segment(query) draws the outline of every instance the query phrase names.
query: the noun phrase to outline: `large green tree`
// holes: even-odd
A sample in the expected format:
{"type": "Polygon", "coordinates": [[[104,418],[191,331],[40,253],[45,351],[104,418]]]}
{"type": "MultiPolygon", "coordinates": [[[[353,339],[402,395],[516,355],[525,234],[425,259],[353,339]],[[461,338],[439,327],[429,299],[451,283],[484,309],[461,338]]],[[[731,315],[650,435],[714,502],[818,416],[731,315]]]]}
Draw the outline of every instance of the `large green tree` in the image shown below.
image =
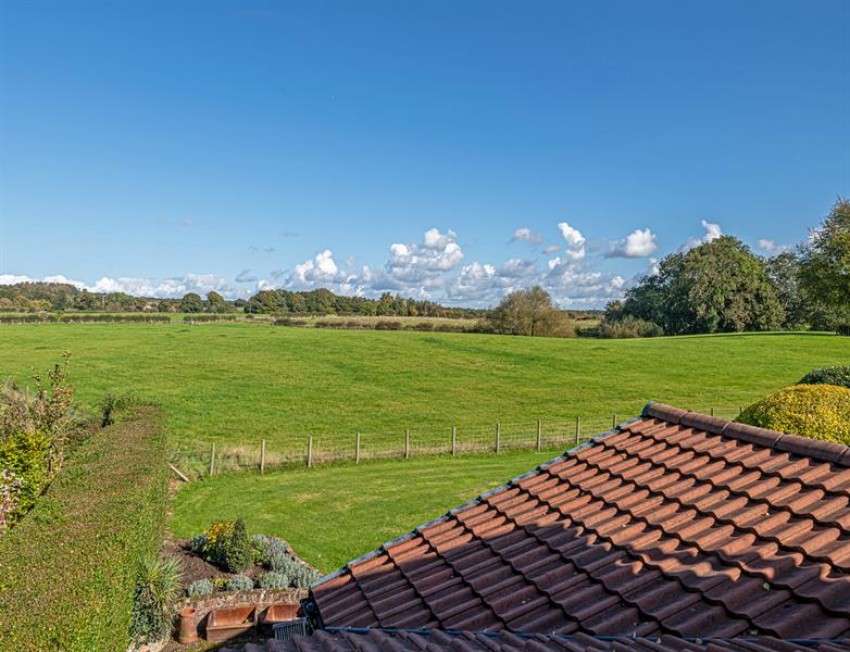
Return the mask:
{"type": "Polygon", "coordinates": [[[845,319],[850,315],[850,201],[839,198],[830,213],[820,227],[812,230],[809,240],[801,249],[800,270],[800,286],[810,300],[823,310],[845,319]]]}
{"type": "Polygon", "coordinates": [[[628,291],[622,310],[624,316],[631,316],[653,322],[661,326],[666,334],[729,332],[772,330],[781,327],[784,319],[784,311],[762,260],[737,239],[730,236],[724,236],[683,253],[672,254],[661,261],[658,273],[647,277],[637,286],[628,291]]]}

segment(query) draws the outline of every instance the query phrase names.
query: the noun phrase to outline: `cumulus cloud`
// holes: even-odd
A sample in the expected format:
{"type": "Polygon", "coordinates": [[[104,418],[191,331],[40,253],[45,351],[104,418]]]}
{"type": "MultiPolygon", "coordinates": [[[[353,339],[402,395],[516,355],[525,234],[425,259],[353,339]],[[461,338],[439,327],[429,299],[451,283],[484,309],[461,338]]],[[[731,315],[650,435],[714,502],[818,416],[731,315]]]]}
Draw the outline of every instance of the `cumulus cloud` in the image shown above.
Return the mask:
{"type": "Polygon", "coordinates": [[[789,245],[785,245],[777,244],[774,240],[763,238],[758,240],[757,244],[758,248],[770,255],[775,255],[789,251],[792,247],[789,245]]]}
{"type": "Polygon", "coordinates": [[[286,285],[290,287],[302,289],[310,289],[325,284],[332,285],[342,280],[339,274],[339,270],[334,260],[332,250],[326,249],[317,254],[314,259],[308,260],[301,264],[295,265],[286,285]]]}
{"type": "Polygon", "coordinates": [[[383,269],[378,272],[371,272],[372,282],[378,284],[381,289],[409,290],[422,289],[426,291],[445,286],[446,274],[459,266],[465,256],[457,240],[457,235],[452,229],[442,234],[436,227],[424,232],[422,244],[402,243],[392,243],[389,249],[390,256],[383,269]]]}
{"type": "Polygon", "coordinates": [[[690,237],[680,248],[680,252],[684,252],[703,244],[713,241],[723,236],[723,232],[719,224],[709,222],[702,219],[701,224],[706,233],[701,237],[690,237]]]}
{"type": "Polygon", "coordinates": [[[624,238],[611,244],[611,248],[607,255],[609,257],[616,257],[633,258],[646,257],[655,252],[658,247],[656,240],[656,235],[649,228],[645,229],[637,229],[624,238]]]}
{"type": "Polygon", "coordinates": [[[538,245],[542,243],[543,239],[540,234],[528,228],[517,228],[510,240],[512,241],[526,241],[533,245],[538,245]]]}
{"type": "Polygon", "coordinates": [[[551,245],[542,250],[545,255],[551,255],[560,251],[560,247],[557,245],[551,245]]]}
{"type": "Polygon", "coordinates": [[[557,226],[562,236],[566,242],[565,256],[570,259],[576,261],[584,258],[586,254],[586,239],[579,230],[573,227],[568,222],[560,222],[557,226]]]}

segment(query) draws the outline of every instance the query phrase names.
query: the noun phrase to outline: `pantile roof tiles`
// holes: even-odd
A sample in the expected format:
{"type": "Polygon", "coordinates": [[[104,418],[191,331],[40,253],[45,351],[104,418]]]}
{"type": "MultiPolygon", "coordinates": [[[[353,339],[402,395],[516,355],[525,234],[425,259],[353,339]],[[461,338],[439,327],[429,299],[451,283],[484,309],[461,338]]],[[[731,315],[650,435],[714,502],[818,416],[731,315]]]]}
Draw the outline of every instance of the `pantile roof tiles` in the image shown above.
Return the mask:
{"type": "Polygon", "coordinates": [[[524,632],[570,636],[832,639],[850,638],[850,448],[755,428],[654,403],[639,417],[500,487],[356,561],[313,586],[311,593],[322,625],[338,627],[524,632]]]}

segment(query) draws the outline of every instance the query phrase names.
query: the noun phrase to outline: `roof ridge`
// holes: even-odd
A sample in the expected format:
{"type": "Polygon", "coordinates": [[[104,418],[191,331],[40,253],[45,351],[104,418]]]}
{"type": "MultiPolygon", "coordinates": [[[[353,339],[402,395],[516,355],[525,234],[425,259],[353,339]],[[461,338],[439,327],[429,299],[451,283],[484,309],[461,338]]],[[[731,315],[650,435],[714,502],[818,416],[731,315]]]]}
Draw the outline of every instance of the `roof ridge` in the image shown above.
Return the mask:
{"type": "Polygon", "coordinates": [[[654,418],[670,424],[694,428],[757,445],[840,465],[850,468],[850,446],[831,442],[804,437],[800,435],[772,430],[727,420],[697,412],[681,409],[664,403],[649,401],[640,415],[644,418],[654,418]]]}

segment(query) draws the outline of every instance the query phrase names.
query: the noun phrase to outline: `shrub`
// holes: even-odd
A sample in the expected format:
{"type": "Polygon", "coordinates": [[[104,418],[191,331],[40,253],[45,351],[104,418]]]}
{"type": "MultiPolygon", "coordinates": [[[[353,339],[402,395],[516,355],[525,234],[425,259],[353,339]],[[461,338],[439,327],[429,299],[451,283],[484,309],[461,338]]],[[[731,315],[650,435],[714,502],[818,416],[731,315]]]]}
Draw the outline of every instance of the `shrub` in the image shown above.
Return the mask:
{"type": "Polygon", "coordinates": [[[812,385],[804,384],[785,388],[747,407],[738,418],[739,422],[817,439],[846,444],[850,444],[850,389],[831,385],[812,385]]]}
{"type": "Polygon", "coordinates": [[[830,385],[835,385],[850,388],[850,366],[835,366],[814,370],[802,378],[797,384],[800,385],[804,384],[815,385],[823,384],[830,385]]]}
{"type": "Polygon", "coordinates": [[[236,577],[229,579],[225,585],[226,591],[245,591],[253,588],[253,581],[248,577],[244,575],[237,575],[236,577]]]}
{"type": "Polygon", "coordinates": [[[212,581],[208,579],[201,579],[192,582],[187,589],[187,595],[191,598],[200,598],[207,597],[213,594],[214,590],[214,585],[212,581]]]}
{"type": "Polygon", "coordinates": [[[836,333],[841,336],[850,336],[850,323],[844,323],[838,325],[836,329],[836,333]]]}
{"type": "Polygon", "coordinates": [[[190,539],[187,545],[188,548],[192,553],[202,557],[207,544],[206,534],[202,533],[190,539]]]}
{"type": "Polygon", "coordinates": [[[204,537],[204,543],[201,555],[205,560],[217,566],[224,567],[225,563],[225,550],[229,539],[233,531],[233,522],[225,521],[220,521],[211,524],[201,536],[204,537]]]}
{"type": "Polygon", "coordinates": [[[4,442],[0,443],[0,469],[13,474],[18,488],[15,507],[11,512],[6,525],[20,518],[33,507],[50,479],[49,464],[51,445],[49,437],[39,430],[32,432],[19,432],[8,436],[4,442]]]}
{"type": "Polygon", "coordinates": [[[159,559],[152,557],[141,560],[139,564],[133,606],[130,637],[137,643],[149,643],[159,641],[169,634],[173,615],[173,604],[179,594],[182,568],[177,558],[159,559]]]}
{"type": "Polygon", "coordinates": [[[289,579],[285,573],[280,572],[270,571],[259,576],[258,579],[257,584],[259,588],[268,589],[280,589],[289,587],[289,579]]]}
{"type": "Polygon", "coordinates": [[[254,562],[263,565],[269,570],[278,571],[282,569],[288,557],[289,547],[285,539],[258,534],[252,537],[251,542],[254,562]]]}
{"type": "Polygon", "coordinates": [[[611,321],[605,320],[600,324],[598,332],[600,338],[613,339],[639,338],[650,337],[658,337],[663,335],[663,330],[659,325],[653,322],[631,316],[627,316],[618,321],[611,321]]]}
{"type": "Polygon", "coordinates": [[[0,539],[0,623],[0,650],[85,650],[89,652],[124,650],[129,646],[138,559],[158,553],[163,538],[167,498],[167,442],[163,416],[156,409],[138,407],[133,419],[88,438],[69,457],[65,466],[30,513],[0,539]]]}
{"type": "Polygon", "coordinates": [[[252,562],[252,551],[245,524],[243,518],[238,518],[235,523],[229,536],[225,537],[222,543],[222,558],[224,568],[231,572],[240,573],[249,567],[252,562]]]}

